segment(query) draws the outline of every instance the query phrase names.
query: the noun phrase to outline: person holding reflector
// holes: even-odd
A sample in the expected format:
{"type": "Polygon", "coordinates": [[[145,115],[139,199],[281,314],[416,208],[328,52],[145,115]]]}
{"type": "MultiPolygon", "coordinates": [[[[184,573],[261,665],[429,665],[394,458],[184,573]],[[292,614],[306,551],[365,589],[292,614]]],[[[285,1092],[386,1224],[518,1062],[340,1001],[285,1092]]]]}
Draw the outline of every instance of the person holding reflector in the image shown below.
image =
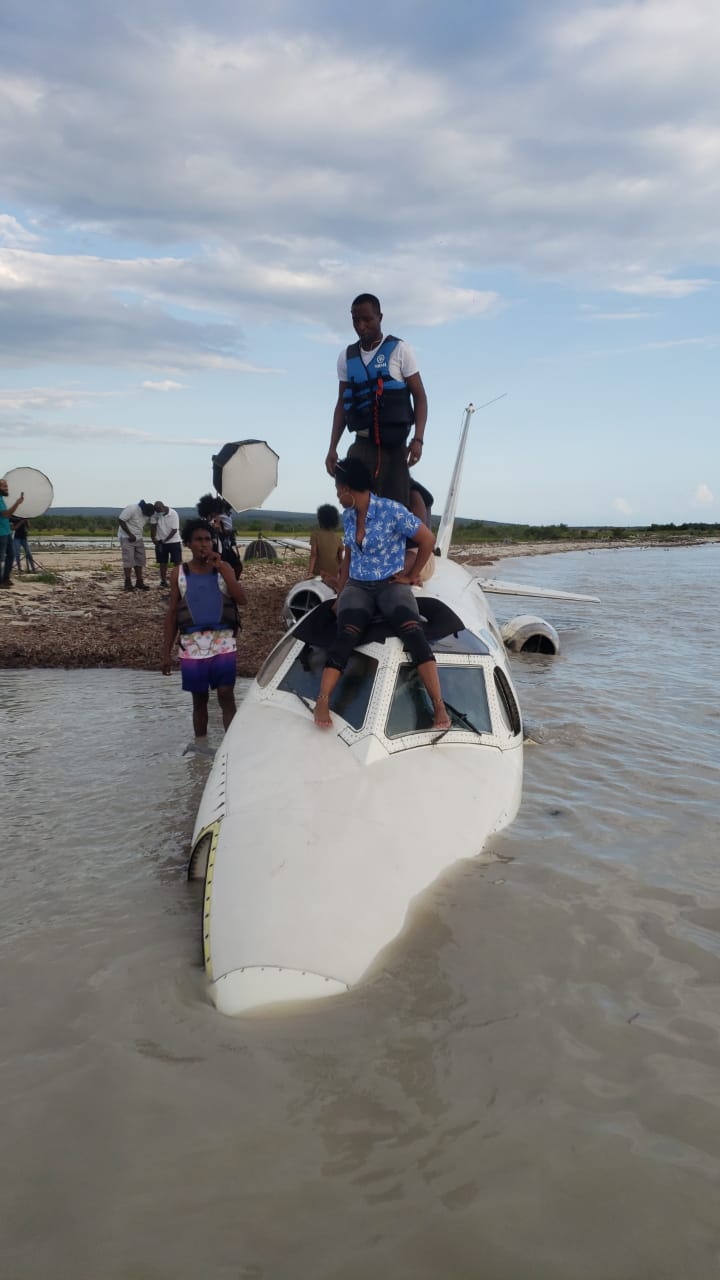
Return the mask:
{"type": "Polygon", "coordinates": [[[5,500],[9,493],[8,482],[4,478],[0,480],[0,586],[7,588],[11,586],[11,573],[14,555],[14,544],[10,518],[24,501],[24,492],[20,493],[19,497],[8,507],[5,500]]]}

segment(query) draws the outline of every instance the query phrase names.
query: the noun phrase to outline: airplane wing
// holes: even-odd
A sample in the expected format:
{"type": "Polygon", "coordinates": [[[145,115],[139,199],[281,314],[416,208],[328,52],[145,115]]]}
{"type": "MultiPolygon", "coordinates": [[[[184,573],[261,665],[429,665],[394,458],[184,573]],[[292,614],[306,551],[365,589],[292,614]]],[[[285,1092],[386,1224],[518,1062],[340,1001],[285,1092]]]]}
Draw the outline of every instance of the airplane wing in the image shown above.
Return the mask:
{"type": "Polygon", "coordinates": [[[272,541],[275,545],[287,548],[301,550],[310,552],[310,541],[301,539],[291,538],[284,538],[273,535],[268,540],[272,541]]]}
{"type": "Polygon", "coordinates": [[[300,539],[284,538],[273,535],[267,535],[263,533],[259,533],[251,537],[237,537],[236,542],[239,547],[245,547],[259,538],[263,541],[271,543],[274,547],[297,550],[309,553],[310,549],[310,542],[300,539]]]}
{"type": "Polygon", "coordinates": [[[590,603],[600,603],[600,598],[594,596],[567,592],[550,588],[526,585],[493,579],[480,578],[476,580],[485,594],[518,595],[529,597],[590,603]]]}

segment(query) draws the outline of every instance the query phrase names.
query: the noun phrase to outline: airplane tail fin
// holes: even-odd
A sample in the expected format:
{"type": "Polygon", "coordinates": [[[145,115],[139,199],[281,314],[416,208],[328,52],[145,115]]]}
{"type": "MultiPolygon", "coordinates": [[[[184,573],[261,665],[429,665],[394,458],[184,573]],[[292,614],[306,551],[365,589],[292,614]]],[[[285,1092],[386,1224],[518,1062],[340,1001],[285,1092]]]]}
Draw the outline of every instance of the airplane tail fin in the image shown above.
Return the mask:
{"type": "Polygon", "coordinates": [[[447,558],[452,539],[460,483],[464,460],[465,449],[472,415],[475,411],[474,405],[471,403],[466,407],[458,450],[451,478],[447,496],[436,541],[435,553],[447,558]]]}
{"type": "MultiPolygon", "coordinates": [[[[458,450],[451,478],[447,497],[437,536],[435,552],[440,556],[447,557],[451,545],[464,460],[465,449],[472,415],[477,411],[475,407],[471,402],[465,410],[464,418],[458,450]]],[[[500,399],[504,398],[507,392],[478,407],[484,408],[500,399]]]]}

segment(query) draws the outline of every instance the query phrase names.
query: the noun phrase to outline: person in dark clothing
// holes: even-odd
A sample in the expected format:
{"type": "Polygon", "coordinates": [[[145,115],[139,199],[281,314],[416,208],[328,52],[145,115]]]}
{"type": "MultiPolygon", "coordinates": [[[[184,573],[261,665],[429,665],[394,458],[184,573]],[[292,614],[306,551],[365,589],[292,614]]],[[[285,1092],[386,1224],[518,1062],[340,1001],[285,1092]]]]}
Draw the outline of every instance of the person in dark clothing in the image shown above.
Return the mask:
{"type": "Polygon", "coordinates": [[[243,565],[237,550],[237,543],[232,521],[232,509],[229,504],[219,496],[209,493],[201,496],[196,505],[199,517],[207,521],[211,528],[214,548],[225,562],[231,565],[237,579],[241,577],[243,565]]]}
{"type": "Polygon", "coordinates": [[[432,507],[434,503],[434,496],[422,484],[413,478],[410,483],[410,510],[422,520],[427,527],[431,528],[431,521],[432,507]]]}
{"type": "Polygon", "coordinates": [[[21,573],[21,553],[24,553],[26,571],[36,573],[36,565],[29,547],[28,538],[29,520],[23,517],[11,516],[10,521],[12,527],[14,548],[14,558],[17,571],[21,573]]]}

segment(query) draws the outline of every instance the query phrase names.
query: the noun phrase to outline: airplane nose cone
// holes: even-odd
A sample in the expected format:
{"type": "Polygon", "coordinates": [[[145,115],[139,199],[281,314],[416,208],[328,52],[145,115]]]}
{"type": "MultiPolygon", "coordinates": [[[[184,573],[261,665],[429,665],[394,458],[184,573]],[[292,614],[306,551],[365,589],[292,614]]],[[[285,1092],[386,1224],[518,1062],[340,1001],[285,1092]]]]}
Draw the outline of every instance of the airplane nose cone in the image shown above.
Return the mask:
{"type": "Polygon", "coordinates": [[[212,984],[212,995],[218,1011],[229,1016],[236,1016],[261,1006],[292,1003],[323,998],[344,993],[349,989],[347,983],[311,972],[271,966],[248,966],[224,975],[212,984]]]}

